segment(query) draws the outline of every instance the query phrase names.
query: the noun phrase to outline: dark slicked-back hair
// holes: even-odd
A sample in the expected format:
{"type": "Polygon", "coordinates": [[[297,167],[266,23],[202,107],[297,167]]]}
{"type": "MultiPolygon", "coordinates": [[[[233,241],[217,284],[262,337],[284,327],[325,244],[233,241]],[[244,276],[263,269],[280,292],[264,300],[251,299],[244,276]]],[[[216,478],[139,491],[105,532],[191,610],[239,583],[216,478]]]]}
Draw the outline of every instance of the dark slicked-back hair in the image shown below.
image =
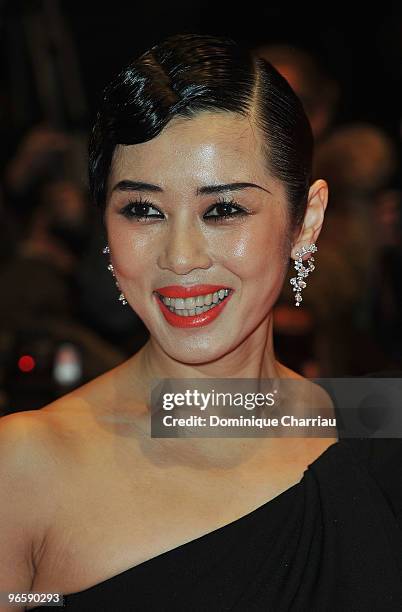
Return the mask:
{"type": "Polygon", "coordinates": [[[268,170],[285,185],[289,203],[289,214],[293,228],[298,227],[304,216],[311,177],[313,139],[311,129],[301,103],[286,81],[267,61],[254,57],[251,52],[230,39],[205,35],[184,34],[172,36],[150,49],[123,69],[104,91],[89,145],[89,179],[91,194],[96,204],[104,211],[106,200],[107,183],[115,146],[142,143],[156,137],[174,117],[191,117],[203,111],[236,113],[250,118],[263,134],[268,170]]]}

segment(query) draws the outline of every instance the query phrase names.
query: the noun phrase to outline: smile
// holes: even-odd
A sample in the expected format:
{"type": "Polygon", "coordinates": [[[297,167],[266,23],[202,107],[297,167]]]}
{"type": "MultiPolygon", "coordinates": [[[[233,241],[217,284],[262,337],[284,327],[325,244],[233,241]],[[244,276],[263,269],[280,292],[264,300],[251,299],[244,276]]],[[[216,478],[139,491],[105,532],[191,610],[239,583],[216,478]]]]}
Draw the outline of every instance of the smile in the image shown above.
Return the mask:
{"type": "Polygon", "coordinates": [[[213,292],[185,298],[181,297],[166,296],[156,292],[154,294],[161,310],[167,322],[176,327],[192,327],[205,326],[214,320],[220,313],[233,294],[233,290],[228,288],[220,288],[213,292]]]}
{"type": "Polygon", "coordinates": [[[204,295],[200,295],[196,297],[181,298],[167,297],[158,294],[158,296],[171,312],[175,312],[178,316],[192,316],[206,312],[212,308],[216,307],[219,304],[228,296],[230,289],[221,289],[215,292],[204,295]]]}

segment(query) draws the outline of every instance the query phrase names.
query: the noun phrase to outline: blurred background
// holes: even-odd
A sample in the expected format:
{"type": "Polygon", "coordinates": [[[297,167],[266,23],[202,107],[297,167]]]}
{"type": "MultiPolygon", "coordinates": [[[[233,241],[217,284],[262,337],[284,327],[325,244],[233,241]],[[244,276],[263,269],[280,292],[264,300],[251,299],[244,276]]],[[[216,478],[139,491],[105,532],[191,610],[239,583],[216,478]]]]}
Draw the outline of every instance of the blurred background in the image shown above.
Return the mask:
{"type": "Polygon", "coordinates": [[[86,140],[102,88],[123,65],[169,34],[192,32],[232,36],[275,65],[298,94],[311,121],[316,141],[314,175],[329,180],[331,200],[315,258],[316,268],[309,278],[300,309],[295,307],[289,279],[296,273],[292,266],[275,310],[275,346],[279,360],[308,377],[356,376],[378,370],[402,369],[402,206],[401,163],[402,110],[402,3],[382,2],[327,5],[308,3],[204,2],[144,3],[44,0],[4,0],[0,2],[1,77],[0,86],[1,177],[0,192],[0,414],[38,408],[117,365],[137,351],[147,340],[147,331],[135,313],[121,304],[102,249],[106,241],[98,213],[88,198],[86,170],[86,140]]]}

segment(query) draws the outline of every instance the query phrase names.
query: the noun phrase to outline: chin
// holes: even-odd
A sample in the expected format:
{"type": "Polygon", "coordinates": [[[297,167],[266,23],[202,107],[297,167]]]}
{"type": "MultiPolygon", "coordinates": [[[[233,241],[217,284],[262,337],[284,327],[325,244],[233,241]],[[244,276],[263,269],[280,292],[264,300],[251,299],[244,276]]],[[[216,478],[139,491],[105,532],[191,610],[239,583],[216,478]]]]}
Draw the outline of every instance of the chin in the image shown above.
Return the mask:
{"type": "Polygon", "coordinates": [[[231,350],[226,341],[224,345],[218,345],[217,340],[208,335],[208,337],[198,338],[193,337],[174,342],[170,341],[162,342],[158,339],[158,343],[169,356],[180,362],[195,365],[200,364],[210,363],[220,359],[231,350]]]}

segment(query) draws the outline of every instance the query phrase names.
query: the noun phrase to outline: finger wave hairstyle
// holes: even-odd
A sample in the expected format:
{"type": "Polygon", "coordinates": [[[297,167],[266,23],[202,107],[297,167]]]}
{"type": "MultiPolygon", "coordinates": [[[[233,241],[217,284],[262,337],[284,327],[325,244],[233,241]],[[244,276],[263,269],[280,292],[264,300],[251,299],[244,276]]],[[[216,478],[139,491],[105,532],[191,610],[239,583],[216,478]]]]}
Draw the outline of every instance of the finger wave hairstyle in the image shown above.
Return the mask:
{"type": "Polygon", "coordinates": [[[89,184],[93,201],[105,212],[107,184],[115,146],[143,143],[156,137],[173,117],[192,117],[203,111],[230,112],[249,117],[262,132],[266,144],[265,153],[270,172],[285,185],[289,206],[289,216],[292,228],[297,228],[303,220],[312,171],[313,136],[310,125],[301,103],[287,82],[268,61],[258,58],[230,38],[205,35],[185,34],[169,37],[140,56],[123,69],[104,90],[89,144],[89,184]]]}

